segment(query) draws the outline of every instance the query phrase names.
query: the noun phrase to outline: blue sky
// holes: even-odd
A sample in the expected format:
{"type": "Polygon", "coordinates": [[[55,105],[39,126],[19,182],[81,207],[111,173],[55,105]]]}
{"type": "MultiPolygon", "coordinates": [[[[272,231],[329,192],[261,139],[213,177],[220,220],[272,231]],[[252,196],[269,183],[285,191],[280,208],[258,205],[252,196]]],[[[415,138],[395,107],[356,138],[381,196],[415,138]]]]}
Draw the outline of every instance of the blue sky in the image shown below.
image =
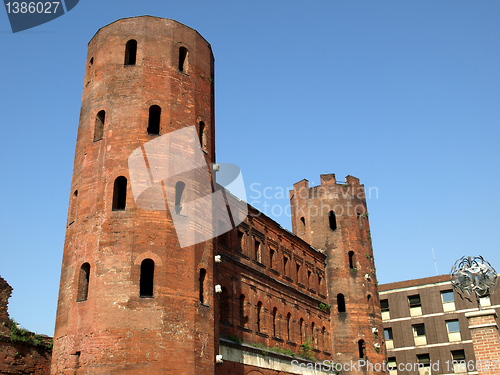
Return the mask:
{"type": "Polygon", "coordinates": [[[459,256],[481,254],[500,270],[498,235],[500,222],[499,128],[500,5],[498,1],[427,0],[229,1],[104,1],[82,0],[71,12],[47,24],[12,35],[5,10],[0,12],[1,87],[0,106],[1,121],[0,154],[2,181],[0,191],[2,199],[0,273],[15,289],[8,308],[11,316],[32,331],[53,335],[67,212],[88,42],[99,28],[121,18],[145,14],[174,19],[199,31],[212,45],[216,61],[216,148],[218,161],[237,164],[242,170],[249,202],[260,208],[289,230],[292,226],[286,212],[288,188],[306,177],[312,186],[319,184],[319,174],[335,172],[339,180],[350,174],[359,178],[372,192],[368,206],[379,283],[436,275],[431,248],[435,251],[439,273],[447,273],[459,256]],[[269,198],[259,197],[265,189],[269,198]]]}

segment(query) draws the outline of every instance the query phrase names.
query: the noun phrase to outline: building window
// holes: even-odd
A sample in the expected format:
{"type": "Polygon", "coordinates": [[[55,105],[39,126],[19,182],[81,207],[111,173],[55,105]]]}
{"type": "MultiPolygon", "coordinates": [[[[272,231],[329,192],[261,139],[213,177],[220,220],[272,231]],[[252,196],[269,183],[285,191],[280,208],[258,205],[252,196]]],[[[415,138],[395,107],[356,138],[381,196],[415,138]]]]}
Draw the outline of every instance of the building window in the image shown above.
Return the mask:
{"type": "Polygon", "coordinates": [[[307,270],[307,287],[310,289],[312,289],[311,281],[311,277],[312,273],[310,270],[307,270]]]}
{"type": "Polygon", "coordinates": [[[315,325],[313,321],[311,324],[311,339],[313,348],[317,348],[317,338],[315,334],[315,325]]]}
{"type": "Polygon", "coordinates": [[[321,276],[318,272],[318,293],[323,293],[323,281],[321,276]]]}
{"type": "Polygon", "coordinates": [[[227,290],[225,287],[222,287],[222,291],[220,295],[220,321],[222,322],[229,323],[229,308],[230,310],[229,298],[227,290]]]}
{"type": "Polygon", "coordinates": [[[291,333],[290,329],[291,321],[291,313],[288,313],[286,318],[287,324],[287,341],[291,341],[291,333]]]}
{"type": "Polygon", "coordinates": [[[104,128],[105,120],[105,112],[106,111],[102,110],[97,113],[95,120],[94,133],[94,142],[97,141],[101,140],[103,137],[104,128]]]}
{"type": "Polygon", "coordinates": [[[384,328],[384,335],[387,349],[392,349],[394,348],[393,341],[393,337],[392,328],[384,328]]]}
{"type": "Polygon", "coordinates": [[[364,359],[366,356],[366,352],[365,341],[361,339],[361,340],[358,341],[358,349],[359,357],[360,359],[364,359]]]}
{"type": "Polygon", "coordinates": [[[420,366],[418,371],[419,375],[430,375],[431,373],[430,362],[430,358],[428,353],[424,354],[421,354],[417,355],[417,361],[420,366]]]}
{"type": "Polygon", "coordinates": [[[287,278],[288,277],[290,273],[289,266],[289,260],[287,256],[285,256],[283,257],[284,267],[284,274],[287,278]]]}
{"type": "Polygon", "coordinates": [[[305,340],[305,330],[304,319],[302,318],[300,318],[299,325],[300,343],[301,344],[303,344],[305,340]]]}
{"type": "Polygon", "coordinates": [[[199,137],[200,145],[201,149],[205,152],[207,151],[207,133],[205,125],[203,121],[200,121],[199,124],[199,137]]]}
{"type": "Polygon", "coordinates": [[[244,237],[245,237],[243,232],[242,231],[238,231],[238,236],[237,251],[241,253],[243,253],[244,245],[244,241],[245,241],[244,237]]]}
{"type": "Polygon", "coordinates": [[[88,263],[84,263],[81,267],[79,272],[78,285],[77,300],[78,302],[82,301],[86,301],[88,297],[89,280],[90,272],[90,264],[88,263]]]}
{"type": "Polygon", "coordinates": [[[187,74],[188,72],[188,50],[184,47],[180,47],[179,50],[179,61],[178,70],[187,74]]]}
{"type": "Polygon", "coordinates": [[[444,291],[441,291],[441,297],[443,306],[443,310],[444,312],[456,310],[453,290],[448,290],[444,291]]]}
{"type": "Polygon", "coordinates": [[[328,215],[329,219],[329,226],[332,231],[334,231],[337,229],[337,225],[336,216],[334,211],[330,211],[328,215]]]}
{"type": "Polygon", "coordinates": [[[276,306],[273,310],[272,314],[273,324],[273,335],[274,337],[278,337],[279,335],[279,333],[277,329],[277,309],[276,306]]]}
{"type": "Polygon", "coordinates": [[[454,342],[461,341],[461,335],[459,321],[457,320],[450,320],[446,321],[446,327],[447,329],[449,342],[454,342]]]}
{"type": "Polygon", "coordinates": [[[410,316],[417,316],[422,315],[421,303],[420,296],[421,295],[418,294],[414,295],[408,296],[409,307],[410,311],[410,316]]]}
{"type": "Polygon", "coordinates": [[[260,263],[262,262],[261,255],[261,243],[258,239],[254,238],[254,250],[255,260],[260,263]]]}
{"type": "Polygon", "coordinates": [[[456,373],[467,373],[467,365],[464,351],[463,349],[461,350],[452,350],[451,352],[453,368],[453,372],[456,373]]]}
{"type": "Polygon", "coordinates": [[[301,277],[300,273],[301,265],[298,263],[296,263],[296,275],[297,283],[300,283],[301,281],[301,277]]]}
{"type": "Polygon", "coordinates": [[[355,268],[355,264],[354,253],[353,251],[349,251],[348,253],[349,263],[349,267],[350,269],[354,269],[355,268]]]}
{"type": "Polygon", "coordinates": [[[125,210],[126,204],[127,184],[127,180],[124,176],[120,176],[115,179],[114,184],[113,197],[112,210],[115,211],[121,210],[125,210]]]}
{"type": "Polygon", "coordinates": [[[397,365],[396,358],[394,357],[389,357],[387,362],[387,366],[389,374],[390,375],[397,375],[397,365]]]}
{"type": "Polygon", "coordinates": [[[200,268],[199,281],[199,301],[202,305],[203,304],[205,303],[206,277],[206,270],[202,268],[201,270],[200,268]]]}
{"type": "Polygon", "coordinates": [[[270,267],[271,269],[275,269],[275,251],[274,249],[270,249],[270,267]]]}
{"type": "Polygon", "coordinates": [[[184,198],[185,183],[181,181],[176,182],[175,191],[175,213],[177,214],[181,214],[183,206],[184,198]]]}
{"type": "Polygon", "coordinates": [[[140,297],[144,298],[153,297],[154,272],[154,261],[151,259],[146,259],[141,262],[140,285],[140,297]]]}
{"type": "Polygon", "coordinates": [[[245,295],[241,294],[243,295],[240,295],[239,304],[239,314],[240,326],[244,328],[247,323],[248,318],[247,320],[245,305],[245,295]]]}
{"type": "Polygon", "coordinates": [[[305,218],[303,217],[300,218],[300,223],[299,234],[304,234],[306,229],[305,228],[305,218]]]}
{"type": "Polygon", "coordinates": [[[323,351],[327,352],[328,350],[328,341],[326,327],[323,326],[321,334],[321,344],[323,351]]]}
{"type": "Polygon", "coordinates": [[[75,190],[72,196],[70,209],[69,216],[70,214],[68,226],[69,225],[71,225],[75,220],[75,219],[77,212],[77,206],[78,190],[75,190]]]}
{"type": "Polygon", "coordinates": [[[160,133],[160,127],[161,109],[160,107],[156,105],[152,105],[149,109],[148,126],[147,130],[148,134],[153,135],[159,135],[160,133]]]}
{"type": "Polygon", "coordinates": [[[129,40],[126,44],[124,65],[135,65],[136,63],[137,45],[137,41],[132,39],[133,40],[129,40]]]}
{"type": "Polygon", "coordinates": [[[257,305],[257,321],[256,319],[257,327],[257,332],[261,332],[261,324],[262,306],[262,302],[259,301],[257,305]]]}
{"type": "Polygon", "coordinates": [[[390,319],[389,304],[387,299],[382,299],[384,300],[380,300],[381,310],[382,316],[382,320],[388,320],[390,319]]]}
{"type": "Polygon", "coordinates": [[[342,313],[346,312],[346,308],[344,295],[342,294],[338,294],[337,297],[337,302],[338,312],[342,313]]]}
{"type": "Polygon", "coordinates": [[[423,323],[418,324],[412,325],[412,329],[413,333],[415,346],[419,346],[426,345],[427,343],[426,339],[425,326],[423,323]]]}

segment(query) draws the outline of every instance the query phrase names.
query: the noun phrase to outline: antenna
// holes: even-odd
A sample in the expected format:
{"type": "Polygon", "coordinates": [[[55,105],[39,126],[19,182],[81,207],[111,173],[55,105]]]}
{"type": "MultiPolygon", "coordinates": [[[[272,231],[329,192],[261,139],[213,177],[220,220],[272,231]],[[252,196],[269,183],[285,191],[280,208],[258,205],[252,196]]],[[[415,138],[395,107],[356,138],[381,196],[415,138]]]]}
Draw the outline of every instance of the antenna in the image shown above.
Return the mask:
{"type": "Polygon", "coordinates": [[[435,256],[434,250],[432,247],[432,252],[435,266],[436,274],[436,276],[439,275],[438,271],[437,264],[435,256]]]}

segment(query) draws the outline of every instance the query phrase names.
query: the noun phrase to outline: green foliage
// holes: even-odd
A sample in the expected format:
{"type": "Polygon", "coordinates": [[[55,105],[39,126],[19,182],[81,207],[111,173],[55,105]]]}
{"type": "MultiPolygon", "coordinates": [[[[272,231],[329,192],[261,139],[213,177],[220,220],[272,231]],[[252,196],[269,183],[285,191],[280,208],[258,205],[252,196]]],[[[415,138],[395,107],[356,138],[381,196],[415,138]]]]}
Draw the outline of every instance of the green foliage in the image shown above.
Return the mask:
{"type": "Polygon", "coordinates": [[[227,339],[236,343],[241,344],[243,343],[243,340],[240,338],[236,336],[230,335],[226,337],[228,338],[227,339]]]}
{"type": "Polygon", "coordinates": [[[300,345],[300,356],[303,358],[316,362],[316,359],[312,354],[313,347],[312,342],[312,337],[309,337],[304,343],[300,345]]]}
{"type": "Polygon", "coordinates": [[[358,271],[357,268],[351,268],[350,271],[352,273],[356,273],[358,271]]]}
{"type": "Polygon", "coordinates": [[[12,342],[29,344],[32,345],[46,348],[47,350],[51,351],[53,346],[53,341],[48,339],[45,341],[42,336],[33,333],[24,328],[20,327],[13,319],[9,319],[9,326],[11,333],[10,338],[12,342]]]}
{"type": "Polygon", "coordinates": [[[323,311],[328,313],[330,311],[331,307],[329,304],[324,303],[320,301],[318,307],[319,305],[319,309],[323,311]]]}
{"type": "Polygon", "coordinates": [[[372,260],[372,258],[369,254],[365,254],[365,256],[368,260],[372,260]]]}

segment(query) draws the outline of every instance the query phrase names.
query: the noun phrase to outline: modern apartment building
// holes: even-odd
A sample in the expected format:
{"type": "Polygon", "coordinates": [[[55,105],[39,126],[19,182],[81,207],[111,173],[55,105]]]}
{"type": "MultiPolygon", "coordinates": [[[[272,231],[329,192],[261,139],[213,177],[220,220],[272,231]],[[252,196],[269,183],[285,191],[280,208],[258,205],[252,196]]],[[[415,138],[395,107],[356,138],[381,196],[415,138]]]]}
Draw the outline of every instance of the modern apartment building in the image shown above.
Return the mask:
{"type": "MultiPolygon", "coordinates": [[[[389,365],[395,369],[390,371],[390,375],[431,374],[442,374],[465,373],[476,374],[479,367],[500,367],[494,363],[477,363],[469,327],[469,323],[465,313],[478,310],[476,301],[471,302],[463,299],[453,289],[448,274],[420,279],[404,281],[380,285],[379,289],[385,340],[389,365]]],[[[498,315],[500,308],[500,292],[480,300],[482,308],[495,309],[498,315]]],[[[498,325],[500,319],[496,318],[498,325]]]]}

